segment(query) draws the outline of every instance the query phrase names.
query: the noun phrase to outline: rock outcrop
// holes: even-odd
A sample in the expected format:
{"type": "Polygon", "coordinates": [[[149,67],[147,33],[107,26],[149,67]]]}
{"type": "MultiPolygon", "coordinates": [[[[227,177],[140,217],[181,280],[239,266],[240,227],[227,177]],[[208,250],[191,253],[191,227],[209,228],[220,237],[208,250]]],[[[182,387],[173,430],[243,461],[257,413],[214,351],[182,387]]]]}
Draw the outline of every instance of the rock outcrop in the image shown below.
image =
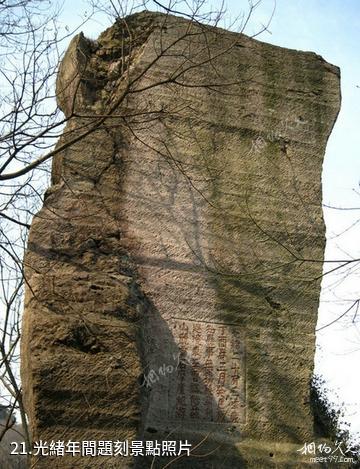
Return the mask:
{"type": "MultiPolygon", "coordinates": [[[[60,67],[57,85],[58,104],[69,119],[53,163],[52,187],[47,191],[43,207],[33,220],[25,263],[27,286],[22,342],[22,380],[33,440],[92,441],[100,441],[149,440],[187,440],[194,446],[193,454],[172,461],[174,467],[198,468],[213,467],[307,467],[308,462],[296,449],[315,438],[309,396],[309,383],[313,368],[315,332],[325,238],[321,204],[321,173],[324,150],[340,106],[339,70],[314,53],[290,50],[263,43],[245,36],[175,17],[146,12],[120,20],[93,42],[79,35],[72,41],[60,67]]],[[[105,452],[95,457],[80,455],[81,447],[75,455],[34,457],[35,468],[162,467],[174,457],[123,457],[105,452]]]]}

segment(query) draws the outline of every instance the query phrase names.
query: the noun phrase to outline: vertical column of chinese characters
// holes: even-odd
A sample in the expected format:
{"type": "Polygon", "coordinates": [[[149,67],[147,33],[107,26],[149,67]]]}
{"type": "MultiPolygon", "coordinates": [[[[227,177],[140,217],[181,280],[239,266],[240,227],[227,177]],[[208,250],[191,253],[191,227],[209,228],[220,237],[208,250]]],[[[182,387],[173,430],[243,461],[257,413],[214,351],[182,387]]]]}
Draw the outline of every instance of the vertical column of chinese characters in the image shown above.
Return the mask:
{"type": "Polygon", "coordinates": [[[227,344],[226,327],[222,325],[219,329],[217,354],[218,362],[217,372],[216,387],[215,393],[218,407],[217,412],[217,421],[220,422],[225,420],[226,394],[226,379],[227,375],[226,368],[226,358],[227,344]]]}
{"type": "Polygon", "coordinates": [[[244,378],[245,372],[242,365],[242,361],[244,358],[244,354],[243,345],[241,339],[237,336],[235,330],[231,340],[231,347],[232,353],[231,362],[230,385],[231,391],[229,401],[229,413],[228,418],[231,423],[236,423],[241,421],[241,410],[244,406],[244,378]]]}
{"type": "Polygon", "coordinates": [[[215,342],[215,332],[216,330],[214,326],[207,324],[205,334],[205,359],[203,373],[203,382],[206,389],[205,392],[205,399],[204,406],[205,420],[212,421],[214,420],[213,403],[213,395],[212,395],[214,388],[214,366],[215,342]]]}
{"type": "Polygon", "coordinates": [[[231,390],[229,402],[229,414],[228,419],[229,417],[230,422],[234,423],[239,421],[239,413],[240,407],[242,403],[240,399],[239,393],[240,381],[240,362],[236,359],[232,359],[231,370],[230,382],[231,390]]]}
{"type": "Polygon", "coordinates": [[[200,400],[201,386],[200,375],[201,371],[200,360],[201,355],[200,351],[202,335],[202,329],[200,323],[193,323],[192,328],[192,341],[191,341],[193,345],[191,353],[191,371],[190,394],[190,417],[193,419],[200,419],[200,400]]]}
{"type": "Polygon", "coordinates": [[[182,321],[178,326],[178,335],[177,340],[179,348],[179,362],[177,370],[177,380],[176,399],[175,418],[177,419],[184,420],[186,417],[186,394],[185,390],[186,382],[186,373],[188,368],[187,361],[187,354],[189,335],[189,328],[186,322],[182,321]]]}

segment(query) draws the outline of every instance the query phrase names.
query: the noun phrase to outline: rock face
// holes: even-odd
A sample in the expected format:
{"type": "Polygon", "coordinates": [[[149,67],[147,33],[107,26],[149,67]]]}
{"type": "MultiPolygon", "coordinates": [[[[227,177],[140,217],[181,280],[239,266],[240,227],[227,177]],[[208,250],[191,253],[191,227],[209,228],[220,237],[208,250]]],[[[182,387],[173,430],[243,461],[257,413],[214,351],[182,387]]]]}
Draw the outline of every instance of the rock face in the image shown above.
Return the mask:
{"type": "MultiPolygon", "coordinates": [[[[321,205],[321,170],[326,143],[340,107],[339,70],[313,53],[288,50],[233,33],[170,16],[146,12],[120,20],[93,42],[79,35],[71,43],[61,65],[57,85],[58,103],[69,119],[53,163],[53,179],[42,209],[33,220],[25,264],[28,285],[22,336],[22,379],[33,439],[73,441],[176,440],[188,440],[197,449],[171,463],[176,467],[196,468],[215,467],[308,467],[297,449],[315,438],[309,396],[309,382],[313,367],[316,322],[324,246],[324,228],[321,205]]],[[[99,456],[34,457],[37,468],[162,467],[176,457],[152,457],[110,456],[99,456]]]]}

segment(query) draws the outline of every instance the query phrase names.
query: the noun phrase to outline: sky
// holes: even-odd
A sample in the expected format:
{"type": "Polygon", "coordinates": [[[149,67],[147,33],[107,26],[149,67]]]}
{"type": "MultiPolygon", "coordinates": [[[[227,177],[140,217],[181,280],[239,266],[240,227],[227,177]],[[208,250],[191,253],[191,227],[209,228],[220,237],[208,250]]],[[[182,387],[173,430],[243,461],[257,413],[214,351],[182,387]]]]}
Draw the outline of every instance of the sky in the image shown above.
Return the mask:
{"type": "MultiPolygon", "coordinates": [[[[341,69],[341,85],[342,101],[341,110],[328,143],[323,168],[323,203],[332,207],[351,208],[359,207],[359,210],[339,210],[332,208],[324,208],[327,233],[326,260],[360,258],[359,236],[360,218],[360,160],[359,156],[360,140],[360,64],[358,51],[360,42],[360,0],[277,0],[274,15],[269,26],[269,32],[265,32],[257,38],[262,41],[289,48],[315,52],[341,69]]],[[[352,322],[356,309],[356,304],[343,318],[317,333],[317,348],[315,364],[315,371],[325,377],[332,396],[340,405],[345,402],[345,420],[350,422],[352,430],[360,433],[360,377],[357,371],[360,360],[360,307],[358,317],[352,322]]],[[[356,262],[350,271],[339,270],[334,275],[324,275],[319,312],[318,328],[330,323],[344,313],[360,295],[359,269],[356,262]]],[[[274,0],[263,0],[254,14],[245,32],[251,35],[261,29],[261,23],[267,24],[274,6],[274,0]]],[[[81,0],[64,0],[63,23],[72,28],[87,7],[81,0]]],[[[84,34],[94,39],[109,24],[105,17],[96,22],[90,21],[82,27],[84,34]]],[[[228,23],[240,13],[247,9],[247,1],[231,0],[226,3],[228,23]]],[[[325,264],[325,271],[330,269],[330,264],[325,264]]]]}

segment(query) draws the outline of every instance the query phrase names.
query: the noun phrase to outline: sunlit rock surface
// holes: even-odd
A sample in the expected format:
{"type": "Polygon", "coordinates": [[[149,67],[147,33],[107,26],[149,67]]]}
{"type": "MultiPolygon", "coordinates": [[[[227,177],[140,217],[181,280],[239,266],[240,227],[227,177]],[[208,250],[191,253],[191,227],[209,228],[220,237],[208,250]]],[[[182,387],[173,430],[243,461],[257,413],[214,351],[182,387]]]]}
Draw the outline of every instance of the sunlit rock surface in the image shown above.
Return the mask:
{"type": "MultiPolygon", "coordinates": [[[[141,12],[117,23],[94,42],[79,35],[72,41],[60,68],[57,85],[58,104],[70,119],[57,147],[66,146],[53,160],[53,182],[45,196],[44,206],[33,221],[25,263],[27,286],[22,343],[22,379],[33,439],[74,441],[173,440],[188,440],[197,449],[172,463],[174,468],[311,467],[296,449],[315,438],[309,396],[309,382],[313,368],[315,332],[325,238],[321,204],[321,173],[325,146],[340,106],[339,69],[313,53],[290,50],[259,42],[246,36],[168,16],[141,12]]],[[[175,457],[154,457],[76,456],[33,458],[39,468],[162,467],[175,457]]]]}

